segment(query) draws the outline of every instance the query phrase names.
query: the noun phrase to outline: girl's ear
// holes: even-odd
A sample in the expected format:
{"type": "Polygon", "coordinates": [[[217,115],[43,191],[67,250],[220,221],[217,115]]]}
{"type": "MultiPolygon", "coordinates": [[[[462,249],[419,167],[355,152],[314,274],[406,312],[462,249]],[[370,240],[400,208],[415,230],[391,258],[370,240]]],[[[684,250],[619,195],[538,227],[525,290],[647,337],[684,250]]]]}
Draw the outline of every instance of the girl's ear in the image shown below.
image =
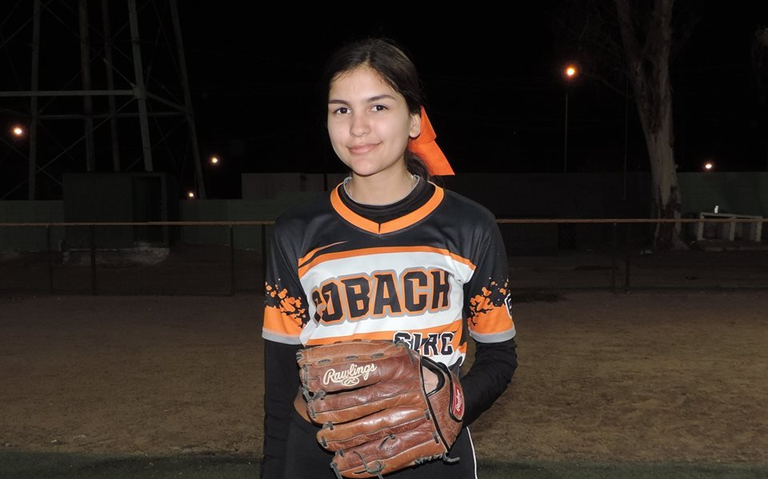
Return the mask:
{"type": "Polygon", "coordinates": [[[410,138],[415,139],[420,135],[421,131],[421,113],[410,114],[411,121],[411,125],[409,133],[410,138]]]}

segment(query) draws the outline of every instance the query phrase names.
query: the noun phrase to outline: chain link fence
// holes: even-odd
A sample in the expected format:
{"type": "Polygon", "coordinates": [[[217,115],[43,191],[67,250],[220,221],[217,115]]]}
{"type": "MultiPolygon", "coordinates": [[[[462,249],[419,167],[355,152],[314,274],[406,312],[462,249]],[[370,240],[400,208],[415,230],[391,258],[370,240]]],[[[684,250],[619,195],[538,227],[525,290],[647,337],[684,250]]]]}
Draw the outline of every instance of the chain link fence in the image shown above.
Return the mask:
{"type": "MultiPolygon", "coordinates": [[[[109,223],[0,223],[0,244],[17,246],[0,253],[0,292],[43,294],[142,295],[215,295],[260,294],[263,288],[266,258],[269,250],[273,221],[109,223]]],[[[762,239],[763,218],[714,217],[673,220],[630,219],[498,219],[508,255],[511,287],[518,291],[574,290],[587,289],[626,291],[645,289],[768,289],[768,243],[762,239]],[[683,250],[659,252],[652,249],[654,230],[661,222],[679,222],[680,240],[689,247],[683,250]]]]}

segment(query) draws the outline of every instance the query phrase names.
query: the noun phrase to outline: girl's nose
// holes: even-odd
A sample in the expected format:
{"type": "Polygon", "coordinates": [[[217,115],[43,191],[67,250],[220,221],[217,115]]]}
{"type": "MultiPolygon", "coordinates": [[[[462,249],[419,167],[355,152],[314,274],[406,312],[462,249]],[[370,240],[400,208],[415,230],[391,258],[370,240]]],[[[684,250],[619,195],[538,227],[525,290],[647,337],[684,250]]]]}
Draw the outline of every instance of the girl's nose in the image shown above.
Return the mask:
{"type": "Polygon", "coordinates": [[[350,131],[351,135],[358,137],[366,135],[370,132],[370,126],[368,120],[365,115],[353,114],[352,119],[350,131]]]}

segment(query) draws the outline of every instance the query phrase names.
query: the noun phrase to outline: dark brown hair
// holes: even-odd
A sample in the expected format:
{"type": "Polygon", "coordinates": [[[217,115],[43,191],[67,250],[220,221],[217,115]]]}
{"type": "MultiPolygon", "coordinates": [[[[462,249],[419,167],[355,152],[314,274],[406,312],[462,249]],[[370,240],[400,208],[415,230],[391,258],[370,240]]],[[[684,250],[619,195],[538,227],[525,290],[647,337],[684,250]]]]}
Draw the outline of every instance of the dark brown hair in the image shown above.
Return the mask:
{"type": "MultiPolygon", "coordinates": [[[[423,91],[416,67],[404,50],[395,41],[385,38],[367,38],[349,42],[335,51],[327,61],[322,79],[322,85],[325,104],[327,102],[332,82],[341,74],[362,66],[366,66],[376,71],[389,86],[404,97],[410,114],[419,114],[424,101],[423,91]]],[[[406,167],[410,173],[418,175],[428,181],[432,179],[426,166],[421,158],[407,149],[405,156],[406,167]]]]}

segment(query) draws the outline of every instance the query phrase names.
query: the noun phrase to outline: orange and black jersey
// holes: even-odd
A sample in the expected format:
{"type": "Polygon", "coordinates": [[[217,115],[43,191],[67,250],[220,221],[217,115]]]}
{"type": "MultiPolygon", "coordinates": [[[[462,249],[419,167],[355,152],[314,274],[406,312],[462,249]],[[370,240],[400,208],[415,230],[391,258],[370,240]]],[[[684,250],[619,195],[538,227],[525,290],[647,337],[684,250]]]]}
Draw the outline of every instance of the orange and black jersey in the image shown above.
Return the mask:
{"type": "Polygon", "coordinates": [[[500,343],[512,339],[516,333],[510,309],[507,260],[500,234],[493,215],[478,203],[421,180],[416,190],[398,204],[381,207],[359,205],[348,199],[341,184],[326,197],[295,208],[284,214],[276,222],[267,276],[263,338],[284,344],[311,345],[358,338],[404,340],[422,353],[453,367],[459,366],[467,354],[467,333],[480,343],[500,343]]]}

